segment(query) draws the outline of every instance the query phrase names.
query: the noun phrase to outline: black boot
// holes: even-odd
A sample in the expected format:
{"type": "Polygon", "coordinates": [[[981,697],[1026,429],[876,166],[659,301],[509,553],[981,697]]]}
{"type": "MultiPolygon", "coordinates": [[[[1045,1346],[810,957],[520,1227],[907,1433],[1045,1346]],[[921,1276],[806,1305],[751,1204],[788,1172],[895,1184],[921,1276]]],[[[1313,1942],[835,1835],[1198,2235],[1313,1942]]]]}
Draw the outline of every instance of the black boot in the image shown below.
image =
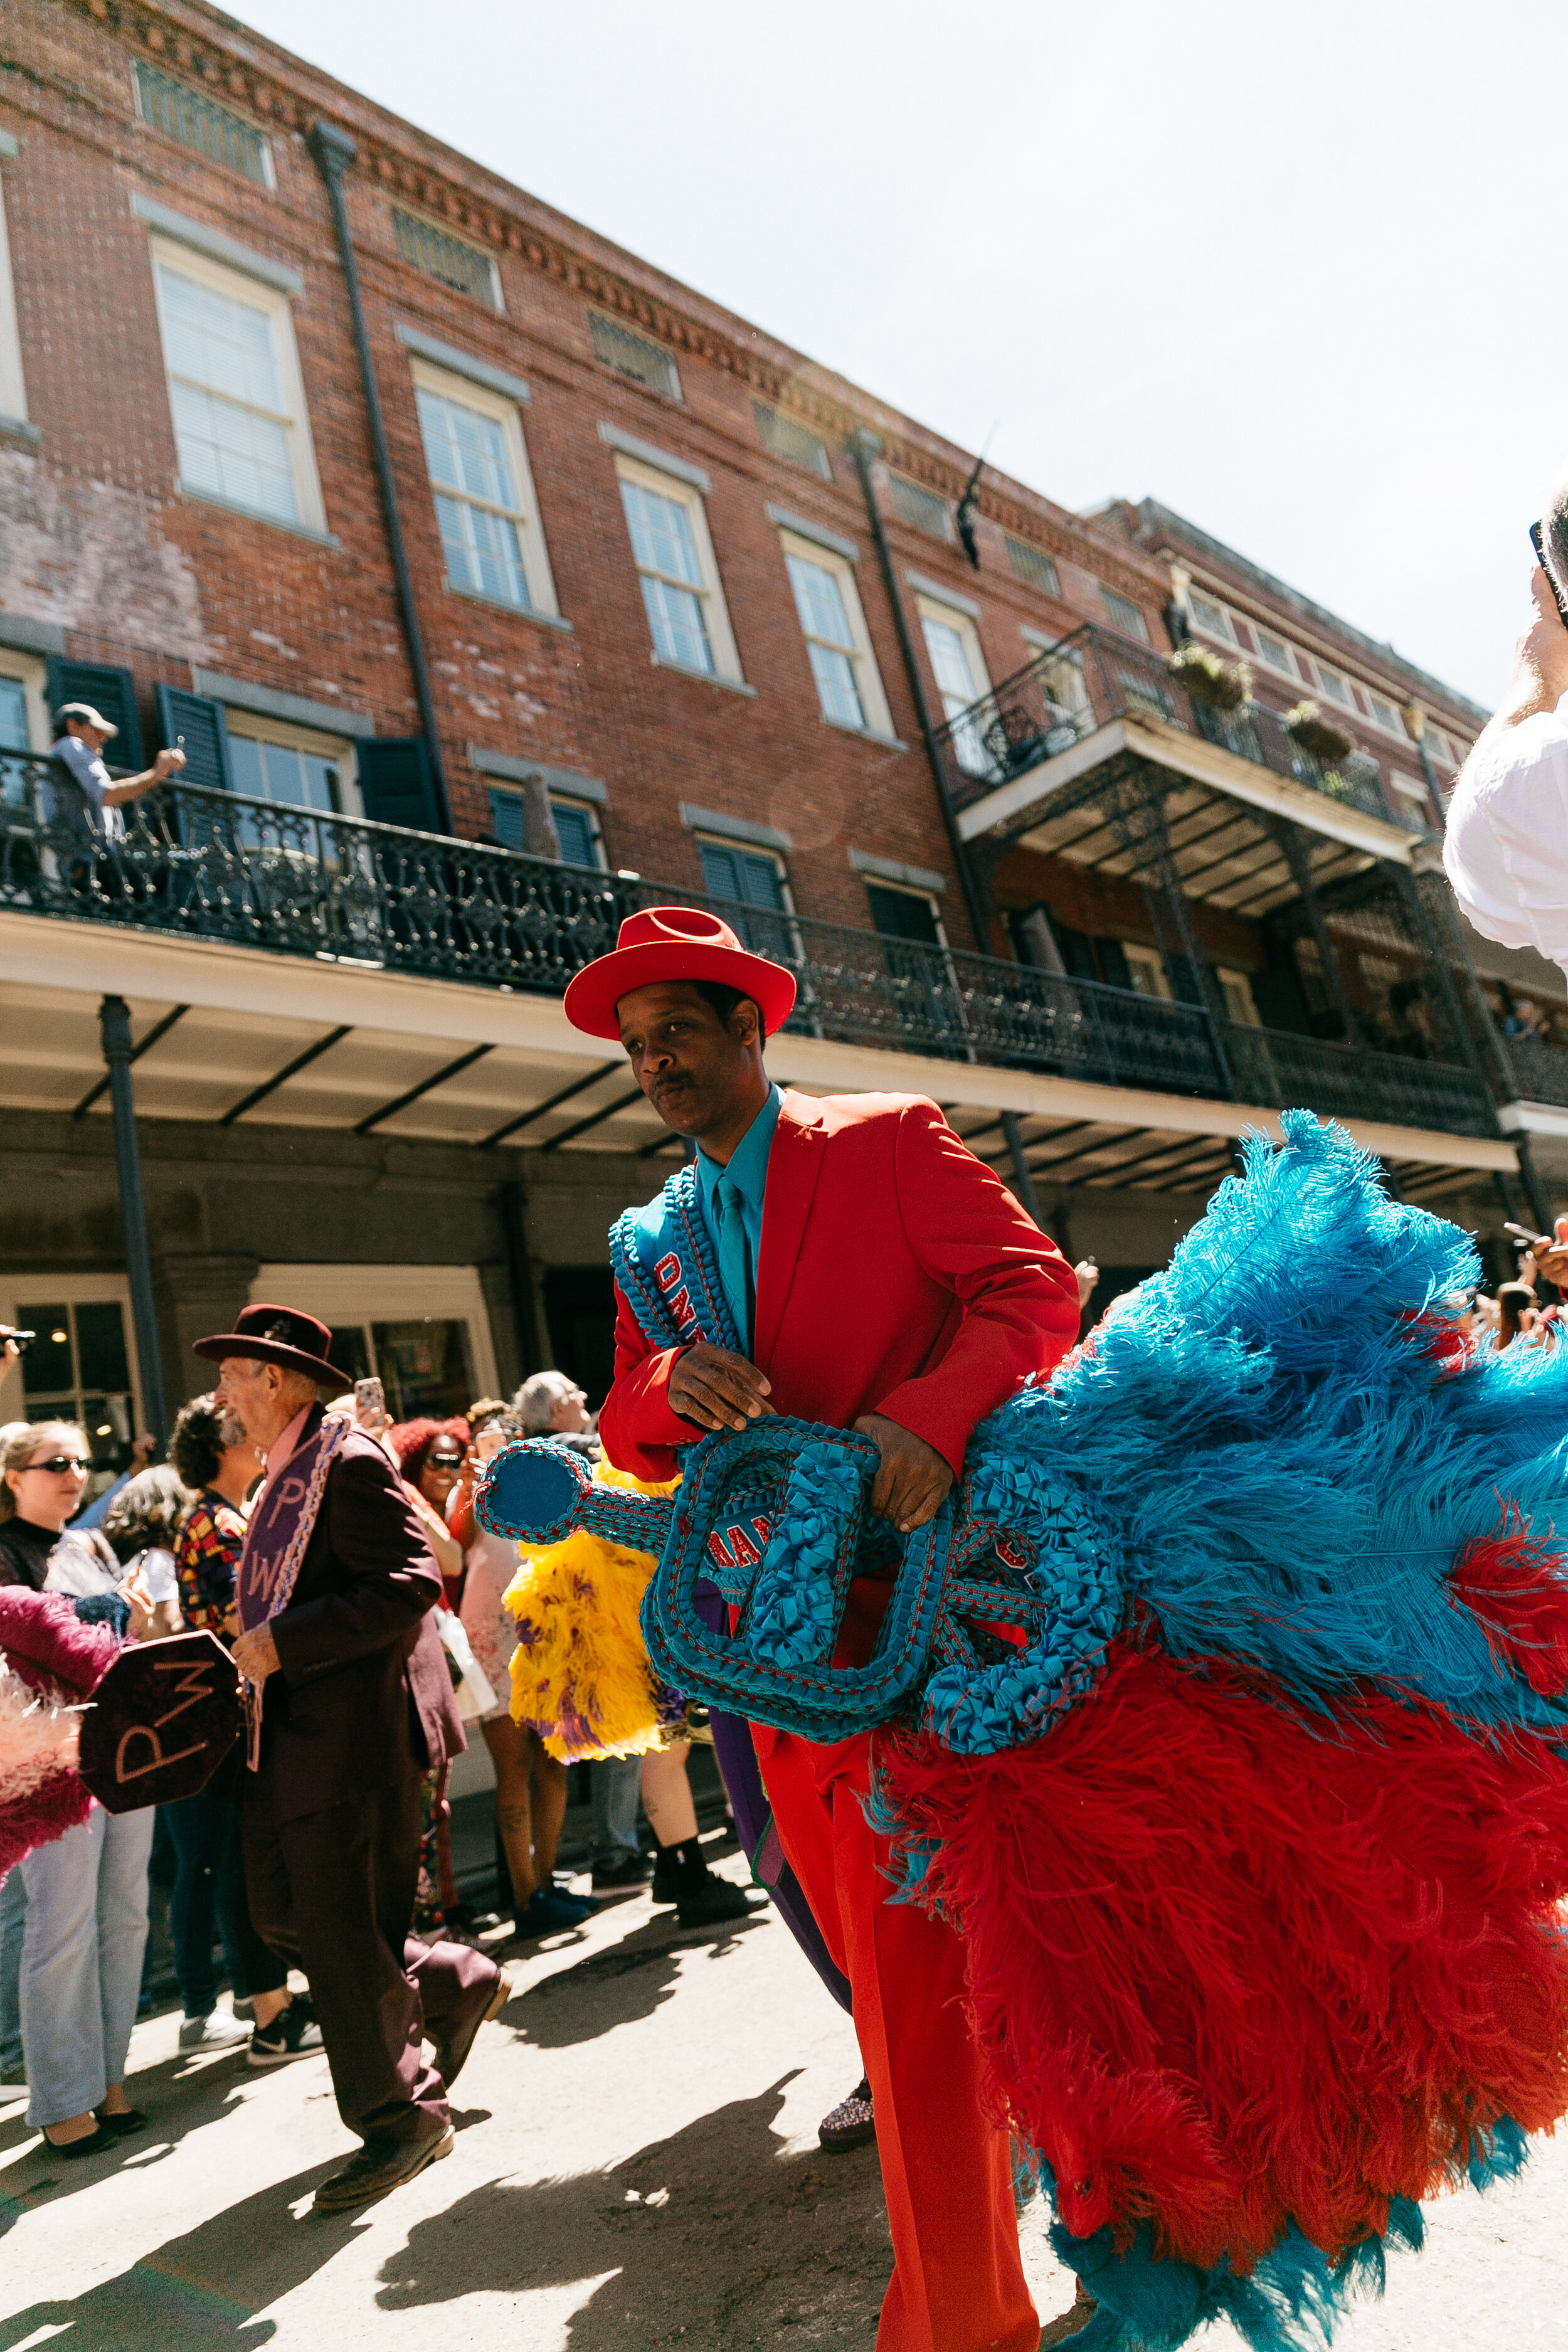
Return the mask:
{"type": "Polygon", "coordinates": [[[683,1927],[710,1926],[742,1919],[766,1905],[766,1894],[739,1886],[710,1873],[700,1842],[694,1839],[686,1843],[661,1848],[655,1879],[656,1901],[659,1873],[663,1873],[670,1893],[665,1899],[675,1902],[678,1925],[683,1927]]]}

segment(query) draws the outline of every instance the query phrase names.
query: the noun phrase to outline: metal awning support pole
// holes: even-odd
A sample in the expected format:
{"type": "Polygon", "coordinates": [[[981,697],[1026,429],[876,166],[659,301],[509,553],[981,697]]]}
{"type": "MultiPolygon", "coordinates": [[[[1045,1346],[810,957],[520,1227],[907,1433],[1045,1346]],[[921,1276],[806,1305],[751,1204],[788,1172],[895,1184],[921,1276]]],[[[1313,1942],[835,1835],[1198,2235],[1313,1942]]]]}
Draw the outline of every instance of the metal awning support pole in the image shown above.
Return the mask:
{"type": "Polygon", "coordinates": [[[105,995],[100,1003],[100,1034],[109,1076],[119,1174],[122,1224],[145,1426],[165,1445],[168,1430],[134,1108],[132,1065],[133,1053],[128,1004],[121,995],[105,995]]]}
{"type": "Polygon", "coordinates": [[[1043,1224],[1040,1207],[1026,1158],[1020,1119],[1016,1112],[1005,1112],[1002,1116],[1002,1123],[1014,1167],[1016,1193],[1022,1205],[1037,1224],[1043,1224]]]}

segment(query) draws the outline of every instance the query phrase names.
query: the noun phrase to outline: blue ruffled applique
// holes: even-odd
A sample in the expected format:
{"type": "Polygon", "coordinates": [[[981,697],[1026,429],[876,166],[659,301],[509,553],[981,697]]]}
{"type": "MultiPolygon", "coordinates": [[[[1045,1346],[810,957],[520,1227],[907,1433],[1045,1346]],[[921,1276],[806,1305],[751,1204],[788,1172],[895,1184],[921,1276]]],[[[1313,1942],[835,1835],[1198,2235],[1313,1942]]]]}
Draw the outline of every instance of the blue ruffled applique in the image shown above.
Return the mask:
{"type": "Polygon", "coordinates": [[[752,1591],[747,1632],[753,1653],[778,1666],[802,1666],[826,1658],[833,1644],[837,1613],[837,1575],[858,1500],[860,1481],[857,1466],[834,1447],[811,1444],[803,1448],[791,1472],[784,1511],[764,1552],[752,1591]]]}

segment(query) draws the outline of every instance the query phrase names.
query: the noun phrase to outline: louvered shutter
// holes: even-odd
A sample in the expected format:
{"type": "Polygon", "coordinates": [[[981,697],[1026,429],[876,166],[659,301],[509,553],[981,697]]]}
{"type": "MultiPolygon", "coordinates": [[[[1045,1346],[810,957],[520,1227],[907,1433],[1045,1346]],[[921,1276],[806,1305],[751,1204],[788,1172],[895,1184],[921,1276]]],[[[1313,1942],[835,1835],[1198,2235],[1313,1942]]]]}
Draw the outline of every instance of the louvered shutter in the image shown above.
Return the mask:
{"type": "Polygon", "coordinates": [[[225,709],[217,701],[160,684],[155,691],[161,743],[163,748],[184,748],[186,762],[181,781],[210,789],[232,790],[232,779],[225,709]]]}
{"type": "Polygon", "coordinates": [[[144,765],[142,733],[132,674],[128,668],[75,661],[55,656],[47,664],[47,688],[52,725],[54,712],[68,702],[87,702],[120,731],[105,749],[106,764],[126,772],[139,772],[144,765]]]}
{"type": "Polygon", "coordinates": [[[432,767],[426,738],[418,736],[401,739],[360,739],[356,744],[358,777],[365,815],[375,821],[434,834],[442,832],[432,767]]]}

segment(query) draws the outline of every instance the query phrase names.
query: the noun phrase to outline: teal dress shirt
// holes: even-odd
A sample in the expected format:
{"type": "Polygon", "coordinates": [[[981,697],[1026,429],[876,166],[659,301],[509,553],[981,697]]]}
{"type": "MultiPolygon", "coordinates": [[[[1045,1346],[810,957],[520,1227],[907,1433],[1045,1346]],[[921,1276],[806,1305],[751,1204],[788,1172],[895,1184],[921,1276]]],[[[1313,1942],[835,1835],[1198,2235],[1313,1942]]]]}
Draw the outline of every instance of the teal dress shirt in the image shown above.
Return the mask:
{"type": "Polygon", "coordinates": [[[720,1166],[699,1148],[696,1156],[700,1208],[718,1264],[721,1286],[744,1353],[752,1348],[756,1271],[759,1257],[768,1162],[782,1101],[781,1090],[775,1084],[725,1168],[720,1166]]]}

